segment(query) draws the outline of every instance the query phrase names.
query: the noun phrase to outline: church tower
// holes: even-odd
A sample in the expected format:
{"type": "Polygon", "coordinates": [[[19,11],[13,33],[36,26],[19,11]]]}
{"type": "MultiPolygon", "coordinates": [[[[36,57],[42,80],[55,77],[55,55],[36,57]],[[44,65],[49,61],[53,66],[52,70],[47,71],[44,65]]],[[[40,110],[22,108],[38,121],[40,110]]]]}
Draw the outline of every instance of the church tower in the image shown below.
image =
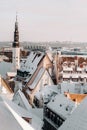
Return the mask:
{"type": "Polygon", "coordinates": [[[12,56],[12,60],[14,69],[16,70],[20,68],[20,50],[19,37],[18,25],[17,18],[17,14],[16,16],[15,28],[14,35],[14,40],[12,46],[13,50],[12,54],[13,52],[12,56]]]}

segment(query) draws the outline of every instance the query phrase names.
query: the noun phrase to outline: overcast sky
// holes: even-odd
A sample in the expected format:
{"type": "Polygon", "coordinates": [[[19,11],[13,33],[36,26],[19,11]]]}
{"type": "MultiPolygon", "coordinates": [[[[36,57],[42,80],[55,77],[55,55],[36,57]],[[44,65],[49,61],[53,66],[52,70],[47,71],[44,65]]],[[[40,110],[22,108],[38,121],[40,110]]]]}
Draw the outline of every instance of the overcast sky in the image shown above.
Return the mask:
{"type": "Polygon", "coordinates": [[[18,12],[18,17],[20,36],[20,41],[67,41],[83,41],[87,42],[87,0],[0,0],[0,41],[11,41],[13,40],[14,24],[15,20],[16,12],[18,12]]]}

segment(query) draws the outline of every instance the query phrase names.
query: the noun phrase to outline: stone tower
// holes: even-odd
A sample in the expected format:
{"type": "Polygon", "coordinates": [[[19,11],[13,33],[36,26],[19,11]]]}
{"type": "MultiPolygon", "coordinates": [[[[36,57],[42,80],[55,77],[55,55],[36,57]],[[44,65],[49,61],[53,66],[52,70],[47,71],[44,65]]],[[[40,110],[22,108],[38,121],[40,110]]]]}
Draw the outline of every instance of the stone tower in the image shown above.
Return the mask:
{"type": "Polygon", "coordinates": [[[14,40],[12,46],[13,50],[12,59],[14,70],[16,70],[20,68],[20,50],[19,37],[18,25],[17,18],[17,14],[16,17],[15,27],[14,36],[14,40]]]}

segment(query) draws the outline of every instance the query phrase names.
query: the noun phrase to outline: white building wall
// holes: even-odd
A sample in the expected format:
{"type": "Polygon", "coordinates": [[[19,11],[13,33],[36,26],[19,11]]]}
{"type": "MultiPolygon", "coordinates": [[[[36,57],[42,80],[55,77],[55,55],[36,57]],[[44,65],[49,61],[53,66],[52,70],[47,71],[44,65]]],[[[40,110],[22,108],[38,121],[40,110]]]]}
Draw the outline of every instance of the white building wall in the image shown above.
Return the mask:
{"type": "Polygon", "coordinates": [[[44,87],[46,86],[44,85],[53,85],[53,82],[47,71],[45,71],[38,83],[35,87],[35,89],[34,89],[32,94],[30,94],[30,97],[31,101],[30,101],[32,105],[34,97],[35,93],[39,91],[44,87]]]}
{"type": "Polygon", "coordinates": [[[34,93],[32,94],[34,94],[38,91],[44,87],[46,86],[44,85],[53,85],[54,84],[52,80],[47,71],[45,71],[43,75],[36,86],[34,90],[34,93]]]}
{"type": "Polygon", "coordinates": [[[43,80],[43,85],[47,84],[48,85],[53,85],[53,82],[47,71],[46,70],[42,78],[43,80]]]}
{"type": "Polygon", "coordinates": [[[12,58],[13,62],[12,60],[13,64],[14,69],[20,69],[20,48],[13,48],[13,53],[12,58]]]}

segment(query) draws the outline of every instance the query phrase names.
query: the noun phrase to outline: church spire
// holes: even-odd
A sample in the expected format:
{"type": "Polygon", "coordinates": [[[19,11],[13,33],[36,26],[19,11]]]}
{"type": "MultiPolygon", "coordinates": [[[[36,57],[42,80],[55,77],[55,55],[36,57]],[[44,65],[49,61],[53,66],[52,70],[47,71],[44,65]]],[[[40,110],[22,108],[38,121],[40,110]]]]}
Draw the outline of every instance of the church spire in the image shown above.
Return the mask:
{"type": "Polygon", "coordinates": [[[16,15],[16,20],[15,25],[14,38],[13,47],[19,47],[19,34],[18,27],[17,14],[16,15]]]}
{"type": "Polygon", "coordinates": [[[16,13],[16,23],[17,21],[17,11],[16,13]]]}

